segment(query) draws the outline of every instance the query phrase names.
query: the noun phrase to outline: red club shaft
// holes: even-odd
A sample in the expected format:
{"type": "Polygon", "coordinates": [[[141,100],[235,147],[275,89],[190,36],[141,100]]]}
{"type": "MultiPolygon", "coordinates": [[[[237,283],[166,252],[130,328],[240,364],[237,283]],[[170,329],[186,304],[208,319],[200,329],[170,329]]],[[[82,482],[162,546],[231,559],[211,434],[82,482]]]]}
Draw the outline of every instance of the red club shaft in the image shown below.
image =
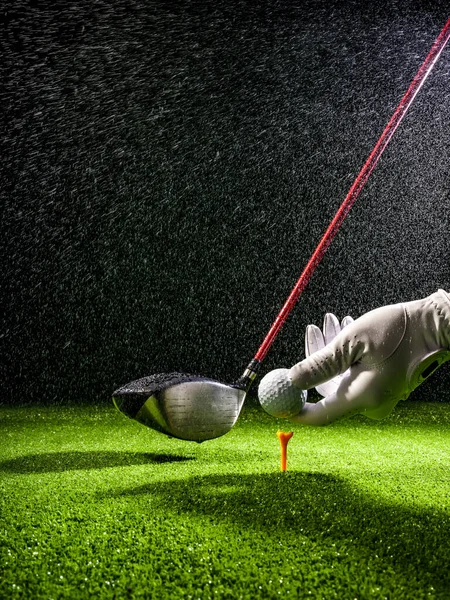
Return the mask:
{"type": "Polygon", "coordinates": [[[274,340],[310,279],[315,270],[369,177],[400,123],[426,79],[432,70],[450,37],[450,18],[436,40],[405,94],[350,189],[345,199],[341,205],[303,271],[255,356],[253,360],[261,362],[265,357],[274,340]]]}

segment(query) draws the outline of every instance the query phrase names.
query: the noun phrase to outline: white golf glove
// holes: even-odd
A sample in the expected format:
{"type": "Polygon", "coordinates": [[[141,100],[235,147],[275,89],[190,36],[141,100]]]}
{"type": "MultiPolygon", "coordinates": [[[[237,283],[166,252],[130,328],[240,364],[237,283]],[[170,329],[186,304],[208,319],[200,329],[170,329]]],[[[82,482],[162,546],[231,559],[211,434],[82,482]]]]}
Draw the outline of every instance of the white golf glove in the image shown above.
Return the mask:
{"type": "Polygon", "coordinates": [[[307,425],[325,425],[342,417],[360,413],[375,419],[380,419],[388,415],[399,401],[408,398],[409,394],[440,366],[450,359],[450,294],[443,289],[427,297],[416,301],[386,306],[367,313],[355,321],[348,317],[340,324],[334,315],[329,314],[325,317],[323,334],[317,326],[309,325],[306,331],[305,345],[307,358],[290,369],[289,376],[294,386],[303,390],[315,387],[324,398],[315,404],[306,402],[302,410],[290,420],[307,425]]]}

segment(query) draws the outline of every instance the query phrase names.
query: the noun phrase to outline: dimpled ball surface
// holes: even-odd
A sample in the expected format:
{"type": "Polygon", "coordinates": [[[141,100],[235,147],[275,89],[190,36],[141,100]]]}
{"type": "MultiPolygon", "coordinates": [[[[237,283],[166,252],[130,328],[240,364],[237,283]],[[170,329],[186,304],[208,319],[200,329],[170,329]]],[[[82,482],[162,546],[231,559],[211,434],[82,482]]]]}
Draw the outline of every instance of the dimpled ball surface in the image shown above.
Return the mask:
{"type": "Polygon", "coordinates": [[[273,416],[280,418],[289,418],[299,413],[303,406],[306,400],[307,392],[299,389],[294,386],[290,378],[288,369],[276,369],[266,374],[260,382],[258,390],[258,395],[260,403],[264,410],[273,416]]]}

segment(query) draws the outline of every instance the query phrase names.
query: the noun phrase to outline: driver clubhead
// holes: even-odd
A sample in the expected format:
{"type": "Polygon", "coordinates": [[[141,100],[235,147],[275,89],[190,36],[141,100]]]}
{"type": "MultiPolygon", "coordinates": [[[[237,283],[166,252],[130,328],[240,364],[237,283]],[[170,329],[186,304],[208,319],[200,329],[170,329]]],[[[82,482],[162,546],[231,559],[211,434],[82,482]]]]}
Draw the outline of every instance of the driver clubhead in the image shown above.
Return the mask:
{"type": "Polygon", "coordinates": [[[176,373],[151,376],[134,381],[117,390],[113,395],[113,401],[117,409],[127,416],[155,430],[177,439],[200,442],[219,437],[229,432],[234,425],[240,413],[246,394],[245,390],[204,378],[176,373]]]}

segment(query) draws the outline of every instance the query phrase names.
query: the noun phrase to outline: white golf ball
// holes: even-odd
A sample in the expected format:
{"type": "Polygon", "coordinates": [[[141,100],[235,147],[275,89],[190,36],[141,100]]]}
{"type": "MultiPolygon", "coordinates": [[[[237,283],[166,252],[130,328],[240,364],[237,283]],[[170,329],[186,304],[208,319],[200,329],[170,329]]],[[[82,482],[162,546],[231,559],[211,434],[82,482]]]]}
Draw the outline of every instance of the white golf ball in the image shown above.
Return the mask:
{"type": "Polygon", "coordinates": [[[264,410],[271,415],[280,418],[289,418],[299,413],[303,407],[307,397],[307,390],[301,390],[294,386],[289,376],[289,369],[277,369],[271,371],[264,376],[259,384],[258,395],[260,403],[264,410]]]}

